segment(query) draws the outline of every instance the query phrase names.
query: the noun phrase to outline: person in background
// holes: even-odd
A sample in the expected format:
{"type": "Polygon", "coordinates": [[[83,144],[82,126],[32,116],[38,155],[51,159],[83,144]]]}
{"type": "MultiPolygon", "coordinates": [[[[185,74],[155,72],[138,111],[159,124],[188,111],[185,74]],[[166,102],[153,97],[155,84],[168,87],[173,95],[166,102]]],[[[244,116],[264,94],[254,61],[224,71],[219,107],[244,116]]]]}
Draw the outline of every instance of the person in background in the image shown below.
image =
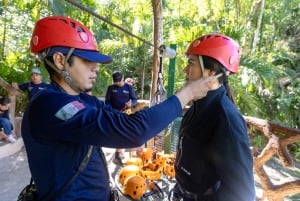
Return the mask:
{"type": "Polygon", "coordinates": [[[38,20],[35,25],[30,42],[30,50],[44,65],[50,76],[51,83],[46,89],[42,90],[31,100],[27,106],[22,119],[22,135],[28,160],[30,172],[35,183],[39,200],[48,201],[61,201],[65,200],[72,201],[78,200],[91,201],[105,201],[114,200],[111,193],[110,183],[105,156],[102,151],[102,147],[113,148],[131,148],[140,146],[157,134],[182,113],[182,109],[189,101],[203,98],[207,93],[215,77],[203,78],[187,84],[163,102],[147,109],[128,115],[113,108],[96,97],[86,94],[87,90],[91,89],[96,82],[100,64],[106,64],[112,62],[112,57],[99,52],[95,38],[92,33],[86,26],[74,19],[62,16],[50,16],[38,20]],[[89,160],[85,160],[84,167],[80,165],[87,155],[89,160]],[[77,175],[75,179],[69,181],[77,175]]]}
{"type": "Polygon", "coordinates": [[[176,178],[177,184],[174,189],[174,200],[193,201],[255,201],[255,192],[253,166],[253,158],[251,153],[246,124],[243,117],[235,105],[229,84],[228,76],[237,73],[239,65],[240,55],[239,45],[233,40],[227,36],[220,34],[208,34],[195,39],[190,45],[186,52],[188,63],[184,69],[187,83],[210,76],[215,76],[219,77],[212,85],[212,89],[207,94],[207,96],[200,100],[194,100],[192,105],[183,117],[179,131],[179,137],[175,167],[176,178]]]}
{"type": "Polygon", "coordinates": [[[42,76],[41,71],[37,68],[33,68],[30,73],[30,77],[31,81],[29,82],[21,83],[23,84],[12,83],[12,86],[23,91],[28,93],[29,100],[39,91],[45,89],[48,85],[48,84],[42,81],[42,76]]]}
{"type": "Polygon", "coordinates": [[[10,103],[10,99],[7,97],[1,97],[0,100],[0,137],[4,140],[8,142],[12,143],[16,142],[16,138],[14,136],[13,125],[10,119],[9,113],[10,103]]]}
{"type": "MultiPolygon", "coordinates": [[[[124,81],[124,77],[122,73],[118,71],[117,71],[112,74],[113,81],[113,85],[108,86],[106,93],[105,99],[105,103],[122,112],[130,113],[131,109],[136,105],[137,101],[137,97],[134,89],[132,85],[129,84],[124,81]]],[[[122,165],[122,150],[120,149],[116,149],[114,156],[113,161],[116,165],[122,165]]]]}
{"type": "Polygon", "coordinates": [[[124,111],[131,108],[136,105],[137,101],[137,97],[134,89],[132,85],[127,83],[124,81],[124,77],[122,73],[118,71],[117,71],[112,74],[113,81],[113,85],[108,86],[105,97],[105,103],[110,105],[114,108],[120,111],[124,111]]]}

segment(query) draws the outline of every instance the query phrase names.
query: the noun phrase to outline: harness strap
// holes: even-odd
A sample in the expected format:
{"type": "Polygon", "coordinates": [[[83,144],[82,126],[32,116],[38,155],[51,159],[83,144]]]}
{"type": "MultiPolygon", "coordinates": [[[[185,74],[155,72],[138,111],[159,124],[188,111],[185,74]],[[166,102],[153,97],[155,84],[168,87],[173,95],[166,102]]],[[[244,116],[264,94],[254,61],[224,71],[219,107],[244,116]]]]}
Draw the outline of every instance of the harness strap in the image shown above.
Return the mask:
{"type": "Polygon", "coordinates": [[[93,146],[91,145],[90,144],[89,149],[87,153],[82,161],[79,166],[76,172],[73,176],[65,185],[61,190],[59,194],[61,194],[61,192],[64,192],[76,178],[80,173],[80,172],[84,170],[84,169],[88,163],[93,149],[93,146]]]}
{"type": "Polygon", "coordinates": [[[77,177],[80,173],[87,165],[89,161],[93,148],[92,144],[91,146],[90,144],[89,149],[83,160],[81,162],[76,172],[68,181],[63,187],[63,188],[54,195],[50,198],[52,199],[46,199],[49,200],[53,200],[53,199],[58,197],[63,194],[66,190],[72,183],[77,177]]]}

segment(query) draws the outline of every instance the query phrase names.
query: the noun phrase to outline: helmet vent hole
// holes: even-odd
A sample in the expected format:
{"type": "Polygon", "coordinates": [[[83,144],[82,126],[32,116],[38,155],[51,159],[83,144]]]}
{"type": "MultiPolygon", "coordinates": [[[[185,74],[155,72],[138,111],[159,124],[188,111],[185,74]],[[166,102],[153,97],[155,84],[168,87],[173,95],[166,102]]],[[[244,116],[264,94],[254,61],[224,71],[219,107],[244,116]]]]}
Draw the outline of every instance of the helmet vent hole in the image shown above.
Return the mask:
{"type": "Polygon", "coordinates": [[[74,28],[76,27],[76,24],[74,22],[70,22],[71,27],[74,28]]]}
{"type": "Polygon", "coordinates": [[[79,26],[77,28],[77,32],[80,33],[81,32],[85,32],[83,28],[79,26]]]}
{"type": "Polygon", "coordinates": [[[66,20],[62,19],[59,20],[66,24],[68,24],[68,22],[66,20]]]}

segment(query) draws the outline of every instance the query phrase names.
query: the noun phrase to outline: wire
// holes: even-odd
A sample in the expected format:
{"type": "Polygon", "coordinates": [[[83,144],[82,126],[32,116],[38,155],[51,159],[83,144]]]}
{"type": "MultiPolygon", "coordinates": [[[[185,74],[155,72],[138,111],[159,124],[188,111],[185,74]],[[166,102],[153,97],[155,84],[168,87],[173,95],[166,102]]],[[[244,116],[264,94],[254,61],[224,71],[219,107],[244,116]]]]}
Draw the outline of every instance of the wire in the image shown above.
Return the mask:
{"type": "Polygon", "coordinates": [[[67,2],[77,7],[82,10],[87,12],[97,18],[107,23],[129,35],[151,46],[155,46],[153,44],[138,36],[137,36],[121,27],[118,25],[97,14],[91,10],[87,8],[81,4],[73,0],[64,0],[67,2]]]}

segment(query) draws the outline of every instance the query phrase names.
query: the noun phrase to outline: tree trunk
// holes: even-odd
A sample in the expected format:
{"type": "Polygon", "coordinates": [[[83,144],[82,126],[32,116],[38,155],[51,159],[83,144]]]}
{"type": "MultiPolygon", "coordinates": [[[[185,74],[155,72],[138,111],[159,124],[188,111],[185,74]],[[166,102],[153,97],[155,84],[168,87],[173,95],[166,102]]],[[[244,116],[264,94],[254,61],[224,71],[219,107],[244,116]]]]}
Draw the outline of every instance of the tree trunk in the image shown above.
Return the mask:
{"type": "Polygon", "coordinates": [[[153,57],[153,61],[152,80],[152,85],[150,99],[152,99],[157,89],[158,74],[159,68],[159,53],[158,48],[163,42],[162,35],[163,37],[162,17],[162,1],[160,0],[152,0],[153,14],[153,23],[154,25],[153,30],[154,28],[153,34],[154,42],[153,57]]]}
{"type": "Polygon", "coordinates": [[[260,38],[260,32],[262,21],[264,8],[265,2],[264,0],[261,0],[259,6],[260,4],[259,10],[260,10],[258,19],[257,20],[257,26],[255,30],[254,37],[252,45],[251,54],[255,53],[256,47],[260,38]]]}

